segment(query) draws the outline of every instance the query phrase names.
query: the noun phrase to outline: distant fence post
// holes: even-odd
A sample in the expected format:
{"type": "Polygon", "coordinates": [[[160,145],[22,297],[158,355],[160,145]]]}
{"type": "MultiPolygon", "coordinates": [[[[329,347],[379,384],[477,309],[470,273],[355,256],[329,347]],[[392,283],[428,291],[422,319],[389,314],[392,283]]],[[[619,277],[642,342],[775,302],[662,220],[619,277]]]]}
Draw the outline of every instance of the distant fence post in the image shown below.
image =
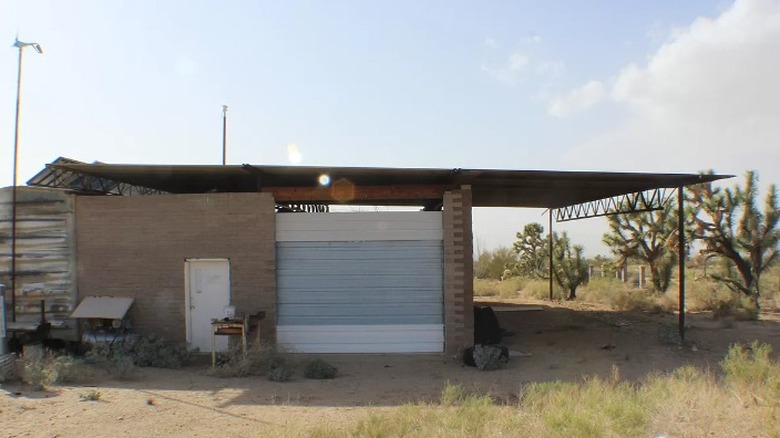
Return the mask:
{"type": "Polygon", "coordinates": [[[646,283],[646,268],[644,265],[640,265],[639,268],[639,287],[640,289],[645,287],[646,283]]]}

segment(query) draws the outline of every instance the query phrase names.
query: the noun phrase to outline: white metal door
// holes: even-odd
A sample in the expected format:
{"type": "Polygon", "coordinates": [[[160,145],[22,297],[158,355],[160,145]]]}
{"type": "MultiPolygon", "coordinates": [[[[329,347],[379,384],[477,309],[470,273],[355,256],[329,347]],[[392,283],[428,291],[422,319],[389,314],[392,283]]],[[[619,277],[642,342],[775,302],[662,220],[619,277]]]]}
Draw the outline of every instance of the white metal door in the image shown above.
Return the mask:
{"type": "MultiPolygon", "coordinates": [[[[224,317],[224,308],[230,304],[230,270],[229,259],[190,259],[185,262],[186,316],[187,341],[191,348],[198,348],[202,352],[211,352],[211,320],[224,317]]],[[[224,336],[217,336],[216,351],[226,351],[228,347],[228,339],[224,336]]]]}

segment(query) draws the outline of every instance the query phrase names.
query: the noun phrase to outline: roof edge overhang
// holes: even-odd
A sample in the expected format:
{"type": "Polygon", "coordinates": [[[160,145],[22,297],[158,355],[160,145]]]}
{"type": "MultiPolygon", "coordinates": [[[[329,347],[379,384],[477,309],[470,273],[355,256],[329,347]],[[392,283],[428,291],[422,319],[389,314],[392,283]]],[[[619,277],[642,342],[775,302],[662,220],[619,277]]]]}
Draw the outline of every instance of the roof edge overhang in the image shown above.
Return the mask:
{"type": "Polygon", "coordinates": [[[46,169],[31,179],[27,184],[53,186],[88,192],[100,191],[103,186],[108,194],[171,194],[237,192],[257,192],[286,193],[290,202],[313,202],[331,204],[422,205],[441,197],[444,191],[470,185],[472,192],[472,205],[476,207],[530,207],[556,209],[656,189],[669,189],[710,182],[733,176],[714,174],[532,170],[357,167],[244,165],[165,165],[80,163],[69,160],[49,164],[46,169]],[[324,187],[318,178],[323,175],[329,176],[330,184],[324,187]],[[116,186],[134,189],[117,193],[116,186]],[[362,195],[350,197],[351,191],[362,195]],[[40,177],[47,171],[47,178],[40,177]]]}

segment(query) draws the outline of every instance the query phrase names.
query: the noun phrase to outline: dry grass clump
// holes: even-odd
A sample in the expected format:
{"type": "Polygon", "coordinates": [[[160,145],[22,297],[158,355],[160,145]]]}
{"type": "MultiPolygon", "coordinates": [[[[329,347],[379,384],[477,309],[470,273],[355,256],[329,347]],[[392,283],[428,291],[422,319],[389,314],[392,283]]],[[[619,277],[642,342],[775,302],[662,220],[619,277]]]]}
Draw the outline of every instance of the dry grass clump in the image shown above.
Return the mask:
{"type": "Polygon", "coordinates": [[[265,376],[272,381],[289,381],[293,374],[293,365],[291,357],[274,344],[256,343],[249,346],[245,355],[240,346],[236,346],[222,357],[222,363],[208,371],[209,375],[217,377],[236,377],[265,376]]]}
{"type": "MultiPolygon", "coordinates": [[[[533,279],[525,282],[520,293],[522,297],[540,300],[549,299],[549,280],[533,279]]],[[[562,300],[566,298],[566,293],[554,282],[553,291],[553,299],[558,300],[562,300]]]]}
{"type": "Polygon", "coordinates": [[[54,355],[41,350],[29,350],[26,355],[15,363],[15,367],[7,377],[7,380],[20,380],[30,385],[36,391],[42,390],[49,386],[61,383],[81,383],[91,380],[94,376],[94,370],[83,362],[66,355],[54,355]]]}
{"type": "Polygon", "coordinates": [[[524,286],[525,280],[519,277],[512,277],[504,280],[486,279],[474,278],[474,292],[475,296],[490,297],[499,297],[505,299],[518,297],[518,293],[524,286]]]}
{"type": "Polygon", "coordinates": [[[698,436],[780,436],[780,364],[772,360],[769,345],[754,343],[749,346],[733,346],[721,364],[724,374],[720,379],[710,372],[687,366],[669,373],[650,376],[642,384],[622,381],[616,368],[611,379],[588,378],[579,383],[563,382],[533,383],[522,388],[517,405],[502,404],[488,395],[468,394],[462,386],[447,384],[438,403],[413,404],[400,407],[375,409],[361,420],[337,427],[326,425],[300,432],[302,436],[325,437],[473,437],[477,436],[506,437],[524,436],[545,437],[698,436]]]}
{"type": "Polygon", "coordinates": [[[580,298],[584,301],[606,305],[615,310],[622,311],[647,311],[654,312],[669,311],[671,303],[667,302],[662,299],[663,295],[655,293],[650,290],[633,288],[626,283],[610,278],[594,278],[585,286],[579,294],[580,298]]]}
{"type": "Polygon", "coordinates": [[[307,362],[304,367],[304,377],[311,379],[332,379],[336,377],[338,373],[338,368],[324,360],[317,358],[319,359],[314,359],[307,362]]]}

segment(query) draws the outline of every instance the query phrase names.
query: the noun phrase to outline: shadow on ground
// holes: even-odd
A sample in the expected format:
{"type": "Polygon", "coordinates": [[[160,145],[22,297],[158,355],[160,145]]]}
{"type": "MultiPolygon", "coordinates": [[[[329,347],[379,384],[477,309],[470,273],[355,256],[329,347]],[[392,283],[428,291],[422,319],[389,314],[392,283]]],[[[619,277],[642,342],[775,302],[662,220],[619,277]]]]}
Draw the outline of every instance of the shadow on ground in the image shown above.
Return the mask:
{"type": "MultiPolygon", "coordinates": [[[[505,339],[512,359],[503,370],[483,372],[463,365],[453,357],[437,354],[405,355],[323,355],[319,356],[337,366],[341,372],[335,380],[305,380],[299,366],[292,381],[283,383],[271,382],[262,377],[242,378],[217,378],[206,375],[208,364],[204,362],[179,370],[142,369],[138,377],[130,381],[107,380],[95,382],[92,386],[130,390],[147,400],[173,402],[210,412],[236,416],[233,408],[243,406],[336,407],[393,406],[414,402],[438,400],[446,384],[462,385],[467,391],[490,394],[500,401],[516,402],[523,385],[533,382],[560,380],[577,381],[586,376],[610,377],[616,370],[623,379],[640,380],[649,374],[664,373],[684,365],[693,365],[719,372],[719,362],[725,355],[730,344],[758,340],[771,344],[776,353],[780,348],[780,315],[767,315],[764,321],[717,322],[707,313],[689,315],[685,347],[675,343],[677,316],[670,314],[653,314],[638,312],[614,312],[580,308],[566,304],[532,303],[515,304],[483,302],[494,307],[500,324],[515,334],[505,339]]],[[[9,396],[17,392],[18,388],[6,388],[9,396]]],[[[295,356],[300,363],[308,357],[295,356]]]]}

